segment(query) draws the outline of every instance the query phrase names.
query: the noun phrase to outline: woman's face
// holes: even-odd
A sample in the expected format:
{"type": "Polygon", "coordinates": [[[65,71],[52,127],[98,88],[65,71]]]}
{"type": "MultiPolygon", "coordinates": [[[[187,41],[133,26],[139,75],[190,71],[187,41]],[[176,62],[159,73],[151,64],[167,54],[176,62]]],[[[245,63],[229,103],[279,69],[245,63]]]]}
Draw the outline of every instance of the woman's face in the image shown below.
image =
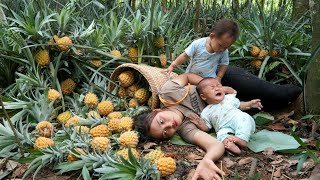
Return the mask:
{"type": "Polygon", "coordinates": [[[164,110],[166,111],[161,111],[157,113],[157,114],[152,121],[150,127],[150,135],[154,138],[160,140],[169,138],[173,136],[180,125],[181,125],[182,121],[182,117],[178,115],[178,114],[174,112],[169,110],[164,110]]]}

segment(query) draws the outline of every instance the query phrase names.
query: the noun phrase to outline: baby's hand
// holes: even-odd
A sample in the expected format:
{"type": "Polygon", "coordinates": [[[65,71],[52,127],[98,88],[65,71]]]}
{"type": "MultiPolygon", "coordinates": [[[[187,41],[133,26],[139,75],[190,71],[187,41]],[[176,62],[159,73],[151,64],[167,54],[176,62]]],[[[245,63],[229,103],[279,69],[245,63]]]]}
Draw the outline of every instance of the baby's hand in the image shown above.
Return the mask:
{"type": "Polygon", "coordinates": [[[249,104],[250,108],[256,108],[260,110],[263,108],[262,103],[261,105],[261,100],[259,99],[255,99],[250,101],[249,100],[249,104]]]}

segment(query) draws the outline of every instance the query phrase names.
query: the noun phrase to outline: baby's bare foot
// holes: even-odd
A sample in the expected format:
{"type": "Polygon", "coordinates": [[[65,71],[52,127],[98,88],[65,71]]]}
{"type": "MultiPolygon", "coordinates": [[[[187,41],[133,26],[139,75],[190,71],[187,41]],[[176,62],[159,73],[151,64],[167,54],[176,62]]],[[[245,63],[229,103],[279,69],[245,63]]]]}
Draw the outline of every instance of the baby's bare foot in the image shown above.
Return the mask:
{"type": "Polygon", "coordinates": [[[240,149],[235,143],[233,138],[229,138],[229,137],[227,138],[223,141],[225,148],[226,149],[232,153],[236,155],[240,155],[241,154],[241,150],[240,149]]]}

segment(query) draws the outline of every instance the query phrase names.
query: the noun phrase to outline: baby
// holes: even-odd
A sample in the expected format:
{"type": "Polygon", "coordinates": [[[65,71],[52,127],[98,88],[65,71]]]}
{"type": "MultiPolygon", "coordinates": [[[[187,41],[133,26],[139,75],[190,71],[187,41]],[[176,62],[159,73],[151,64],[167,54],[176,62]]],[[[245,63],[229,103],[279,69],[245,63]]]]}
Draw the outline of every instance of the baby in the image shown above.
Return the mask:
{"type": "Polygon", "coordinates": [[[225,93],[220,82],[213,78],[205,78],[200,81],[197,87],[197,90],[201,98],[209,104],[202,112],[200,117],[204,120],[199,120],[193,123],[200,129],[204,131],[208,131],[209,129],[214,128],[217,134],[217,139],[224,143],[225,148],[229,151],[237,155],[241,154],[240,147],[245,147],[250,137],[255,131],[255,122],[253,118],[248,114],[241,110],[247,110],[252,108],[256,108],[261,109],[262,105],[259,99],[255,99],[250,101],[245,102],[241,102],[236,98],[236,94],[229,94],[225,95],[225,93]]]}

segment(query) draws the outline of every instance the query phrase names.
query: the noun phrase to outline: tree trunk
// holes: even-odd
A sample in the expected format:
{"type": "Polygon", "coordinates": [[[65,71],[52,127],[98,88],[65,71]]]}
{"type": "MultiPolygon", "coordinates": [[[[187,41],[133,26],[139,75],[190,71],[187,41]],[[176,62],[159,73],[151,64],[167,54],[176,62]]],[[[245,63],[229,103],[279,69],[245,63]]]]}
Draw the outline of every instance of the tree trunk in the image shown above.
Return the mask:
{"type": "MultiPolygon", "coordinates": [[[[306,110],[308,114],[320,114],[320,82],[320,56],[318,53],[318,55],[310,65],[310,66],[307,73],[306,86],[306,110]]],[[[310,0],[310,5],[312,21],[312,50],[314,51],[319,44],[320,40],[320,1],[318,0],[310,0]]]]}
{"type": "Polygon", "coordinates": [[[136,9],[136,0],[131,0],[132,5],[130,6],[132,6],[132,10],[135,11],[136,9]]]}
{"type": "Polygon", "coordinates": [[[197,0],[196,3],[196,11],[194,25],[194,32],[196,36],[197,36],[199,29],[199,24],[200,12],[201,4],[200,0],[197,0]]]}
{"type": "Polygon", "coordinates": [[[308,0],[293,0],[293,8],[292,17],[294,21],[298,20],[300,17],[304,15],[304,13],[308,11],[309,9],[309,4],[308,0]]]}

